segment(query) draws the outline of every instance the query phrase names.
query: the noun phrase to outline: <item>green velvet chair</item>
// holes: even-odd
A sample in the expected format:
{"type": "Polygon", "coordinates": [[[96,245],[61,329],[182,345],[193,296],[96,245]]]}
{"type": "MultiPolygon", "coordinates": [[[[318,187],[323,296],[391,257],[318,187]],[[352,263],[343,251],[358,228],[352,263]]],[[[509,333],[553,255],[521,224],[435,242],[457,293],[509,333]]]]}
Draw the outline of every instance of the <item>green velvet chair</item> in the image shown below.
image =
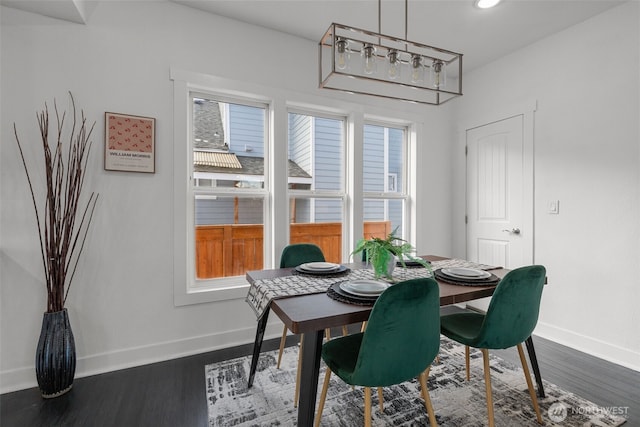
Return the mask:
{"type": "Polygon", "coordinates": [[[314,262],[324,262],[325,258],[321,248],[314,244],[310,243],[300,243],[296,244],[292,244],[285,247],[282,252],[280,260],[280,268],[295,267],[305,263],[314,262]]]}
{"type": "MultiPolygon", "coordinates": [[[[314,244],[308,243],[290,244],[283,249],[280,259],[280,268],[286,268],[295,267],[305,263],[314,262],[324,262],[325,258],[321,248],[314,244]]],[[[281,362],[286,340],[288,330],[285,324],[281,339],[277,363],[277,368],[280,368],[281,362]]],[[[296,383],[294,401],[294,407],[297,406],[299,394],[299,383],[300,369],[301,365],[299,360],[298,367],[298,373],[296,379],[296,383]]],[[[302,335],[299,342],[302,343],[302,335]]]]}
{"type": "Polygon", "coordinates": [[[483,354],[485,384],[489,423],[490,427],[494,426],[494,420],[488,349],[504,349],[516,346],[518,350],[529,392],[532,400],[538,423],[543,424],[534,388],[521,344],[531,335],[537,323],[542,292],[546,274],[545,267],[538,265],[519,268],[511,271],[499,282],[492,297],[486,314],[474,313],[457,313],[441,317],[441,333],[465,346],[466,370],[467,380],[469,380],[469,347],[479,348],[483,354]]]}
{"type": "Polygon", "coordinates": [[[409,280],[393,285],[380,295],[373,308],[365,332],[339,337],[325,343],[322,348],[322,358],[327,366],[324,382],[315,423],[319,427],[332,371],[349,385],[365,386],[365,407],[364,416],[365,426],[371,426],[371,387],[383,387],[401,383],[418,377],[429,418],[429,425],[437,426],[426,383],[430,366],[439,351],[440,334],[439,317],[439,288],[437,283],[431,278],[409,280]]]}

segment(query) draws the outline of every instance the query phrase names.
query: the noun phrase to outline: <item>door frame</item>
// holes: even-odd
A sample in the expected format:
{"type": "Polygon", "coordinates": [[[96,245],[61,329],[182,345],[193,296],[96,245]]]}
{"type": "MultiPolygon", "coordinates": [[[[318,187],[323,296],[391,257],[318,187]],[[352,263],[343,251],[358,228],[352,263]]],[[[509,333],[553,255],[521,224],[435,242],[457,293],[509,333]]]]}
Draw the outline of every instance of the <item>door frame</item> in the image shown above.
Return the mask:
{"type": "Polygon", "coordinates": [[[467,201],[468,187],[466,146],[467,130],[479,127],[521,115],[523,119],[523,196],[523,215],[522,230],[531,230],[531,232],[522,234],[523,242],[523,261],[532,265],[535,261],[535,199],[535,178],[534,146],[535,136],[534,132],[535,120],[535,113],[537,109],[537,100],[532,100],[519,104],[486,110],[464,119],[463,123],[458,132],[463,160],[459,164],[464,168],[463,181],[458,188],[464,188],[464,200],[456,202],[464,211],[461,219],[464,230],[460,244],[465,245],[458,250],[467,258],[467,225],[465,221],[467,213],[467,201]]]}

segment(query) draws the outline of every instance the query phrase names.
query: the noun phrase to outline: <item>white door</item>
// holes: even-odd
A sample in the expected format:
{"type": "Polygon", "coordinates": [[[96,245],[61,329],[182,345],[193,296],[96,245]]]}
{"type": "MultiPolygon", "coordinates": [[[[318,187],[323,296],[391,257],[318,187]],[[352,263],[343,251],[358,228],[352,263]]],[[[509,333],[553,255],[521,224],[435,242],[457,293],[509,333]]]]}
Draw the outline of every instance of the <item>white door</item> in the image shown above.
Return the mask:
{"type": "Polygon", "coordinates": [[[515,268],[531,262],[526,257],[525,244],[532,244],[532,231],[523,221],[525,204],[525,197],[533,192],[523,187],[530,181],[523,177],[524,152],[523,116],[519,115],[471,129],[466,131],[467,155],[467,258],[471,261],[508,268],[515,268]]]}

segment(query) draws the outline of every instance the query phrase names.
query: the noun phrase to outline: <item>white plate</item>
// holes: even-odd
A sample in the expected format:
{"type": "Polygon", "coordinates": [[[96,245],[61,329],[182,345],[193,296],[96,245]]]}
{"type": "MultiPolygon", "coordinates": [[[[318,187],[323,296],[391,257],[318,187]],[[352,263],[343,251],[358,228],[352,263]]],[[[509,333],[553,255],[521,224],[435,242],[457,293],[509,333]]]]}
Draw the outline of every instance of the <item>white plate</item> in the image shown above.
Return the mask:
{"type": "Polygon", "coordinates": [[[491,277],[491,273],[483,270],[468,268],[456,267],[458,268],[443,268],[442,272],[447,275],[458,278],[471,279],[485,279],[491,277]]]}
{"type": "Polygon", "coordinates": [[[304,270],[311,271],[330,271],[335,270],[340,268],[340,264],[331,263],[325,262],[312,262],[310,263],[301,264],[299,267],[304,270]]]}
{"type": "Polygon", "coordinates": [[[355,280],[344,282],[340,284],[340,288],[344,291],[355,295],[364,296],[375,296],[380,294],[390,286],[389,284],[384,282],[372,280],[363,280],[355,280]]]}

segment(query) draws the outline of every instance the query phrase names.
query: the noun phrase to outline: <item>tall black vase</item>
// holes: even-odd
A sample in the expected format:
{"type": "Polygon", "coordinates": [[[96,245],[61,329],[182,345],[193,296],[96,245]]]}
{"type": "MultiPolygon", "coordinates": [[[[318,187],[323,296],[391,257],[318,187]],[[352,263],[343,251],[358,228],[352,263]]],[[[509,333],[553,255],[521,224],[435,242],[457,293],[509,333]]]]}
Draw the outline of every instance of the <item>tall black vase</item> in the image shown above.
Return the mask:
{"type": "Polygon", "coordinates": [[[67,309],[51,313],[44,313],[41,331],[36,351],[35,364],[37,381],[43,398],[52,398],[64,394],[72,388],[75,372],[76,362],[75,343],[68,316],[67,309]]]}

